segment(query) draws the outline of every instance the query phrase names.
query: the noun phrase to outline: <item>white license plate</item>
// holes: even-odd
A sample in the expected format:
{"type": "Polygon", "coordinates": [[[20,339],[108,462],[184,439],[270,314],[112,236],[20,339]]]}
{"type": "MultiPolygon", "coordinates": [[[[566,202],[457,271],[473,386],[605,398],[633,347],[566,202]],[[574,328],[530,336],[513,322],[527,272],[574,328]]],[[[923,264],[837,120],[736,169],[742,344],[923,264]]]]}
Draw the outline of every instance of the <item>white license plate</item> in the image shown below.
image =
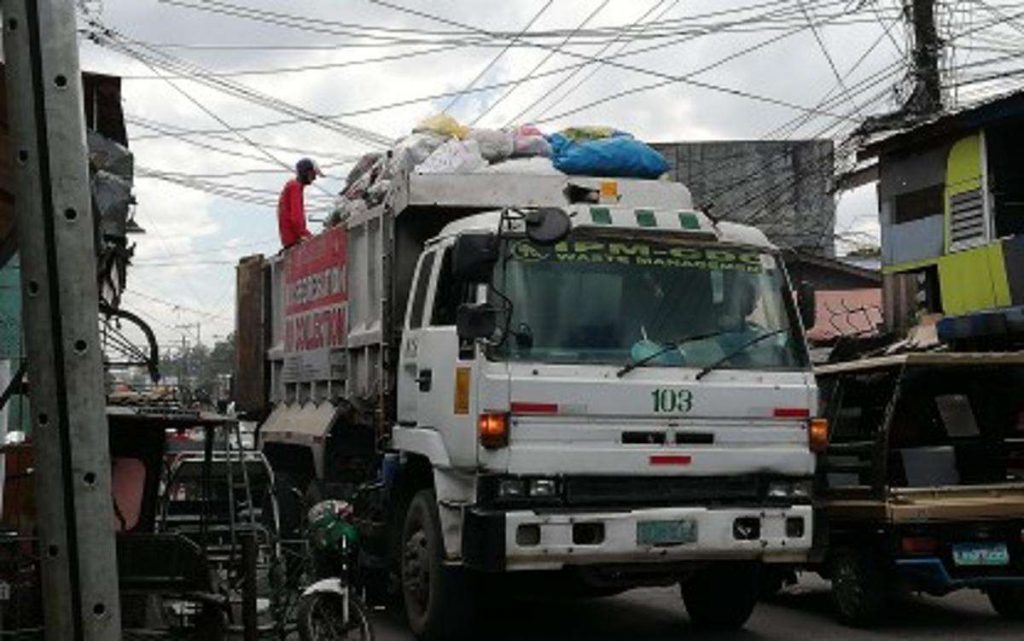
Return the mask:
{"type": "Polygon", "coordinates": [[[1005,543],[967,543],[953,545],[953,559],[955,564],[959,566],[1003,566],[1008,565],[1010,560],[1008,548],[1005,543]]]}
{"type": "Polygon", "coordinates": [[[637,540],[639,545],[650,546],[670,546],[696,542],[697,538],[697,522],[690,519],[680,519],[682,520],[642,521],[637,523],[637,540]]]}

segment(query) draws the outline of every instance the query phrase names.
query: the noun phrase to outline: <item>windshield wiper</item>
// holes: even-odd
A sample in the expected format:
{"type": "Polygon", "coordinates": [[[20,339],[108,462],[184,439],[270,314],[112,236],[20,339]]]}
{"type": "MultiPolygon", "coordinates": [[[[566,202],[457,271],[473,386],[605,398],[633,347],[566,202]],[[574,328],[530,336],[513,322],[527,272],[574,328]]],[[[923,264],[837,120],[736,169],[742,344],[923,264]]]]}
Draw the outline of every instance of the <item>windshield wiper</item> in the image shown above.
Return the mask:
{"type": "Polygon", "coordinates": [[[695,379],[699,380],[709,373],[743,352],[754,345],[774,336],[784,333],[789,330],[783,328],[762,334],[748,341],[737,348],[711,364],[706,366],[696,375],[695,379]]]}
{"type": "Polygon", "coordinates": [[[616,374],[620,378],[635,369],[689,342],[716,337],[725,332],[719,331],[709,332],[709,333],[687,336],[664,344],[663,348],[654,352],[635,361],[632,361],[623,366],[616,374]]]}

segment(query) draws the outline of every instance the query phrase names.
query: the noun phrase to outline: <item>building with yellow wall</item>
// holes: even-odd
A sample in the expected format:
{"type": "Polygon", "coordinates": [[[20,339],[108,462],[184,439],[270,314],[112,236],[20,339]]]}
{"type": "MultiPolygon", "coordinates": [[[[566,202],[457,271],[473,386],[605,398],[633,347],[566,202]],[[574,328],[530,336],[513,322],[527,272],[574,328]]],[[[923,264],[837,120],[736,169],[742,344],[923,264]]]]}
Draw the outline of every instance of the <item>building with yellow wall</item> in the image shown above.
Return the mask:
{"type": "MultiPolygon", "coordinates": [[[[995,333],[1016,330],[1015,321],[1024,311],[1024,91],[977,106],[941,116],[867,145],[860,155],[861,160],[877,158],[877,184],[881,229],[883,284],[886,324],[894,331],[906,330],[924,313],[940,313],[948,317],[965,317],[995,333]]],[[[945,327],[965,327],[964,323],[952,319],[945,327]]]]}

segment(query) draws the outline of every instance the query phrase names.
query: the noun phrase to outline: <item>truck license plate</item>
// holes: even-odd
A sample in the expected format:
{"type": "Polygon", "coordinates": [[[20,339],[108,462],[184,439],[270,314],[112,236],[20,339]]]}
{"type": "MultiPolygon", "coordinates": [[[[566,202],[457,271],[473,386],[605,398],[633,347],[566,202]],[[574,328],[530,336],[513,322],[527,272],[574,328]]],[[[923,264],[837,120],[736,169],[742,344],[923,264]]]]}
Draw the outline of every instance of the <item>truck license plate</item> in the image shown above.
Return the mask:
{"type": "Polygon", "coordinates": [[[978,543],[968,543],[953,545],[953,555],[954,563],[959,566],[1004,566],[1009,564],[1009,552],[1005,543],[982,544],[978,543]]]}
{"type": "Polygon", "coordinates": [[[680,520],[648,521],[641,521],[637,523],[637,539],[638,545],[647,546],[670,546],[696,542],[697,538],[697,522],[688,518],[680,520]]]}

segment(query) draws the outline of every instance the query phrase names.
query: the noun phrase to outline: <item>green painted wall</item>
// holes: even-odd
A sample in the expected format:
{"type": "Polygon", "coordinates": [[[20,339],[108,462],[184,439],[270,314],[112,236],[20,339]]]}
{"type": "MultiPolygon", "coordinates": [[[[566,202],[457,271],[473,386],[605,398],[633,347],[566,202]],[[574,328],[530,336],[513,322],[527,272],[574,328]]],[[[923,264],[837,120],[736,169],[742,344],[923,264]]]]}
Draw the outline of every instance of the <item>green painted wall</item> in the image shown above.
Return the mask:
{"type": "MultiPolygon", "coordinates": [[[[24,352],[21,311],[20,259],[17,253],[0,271],[0,359],[11,361],[11,375],[19,367],[24,352]]],[[[31,423],[27,396],[15,395],[8,401],[8,429],[30,431],[31,423]]]]}
{"type": "Polygon", "coordinates": [[[1002,243],[997,241],[991,244],[950,254],[939,258],[938,268],[943,309],[946,314],[957,315],[987,309],[1009,306],[1012,302],[1005,264],[1002,243]]]}

